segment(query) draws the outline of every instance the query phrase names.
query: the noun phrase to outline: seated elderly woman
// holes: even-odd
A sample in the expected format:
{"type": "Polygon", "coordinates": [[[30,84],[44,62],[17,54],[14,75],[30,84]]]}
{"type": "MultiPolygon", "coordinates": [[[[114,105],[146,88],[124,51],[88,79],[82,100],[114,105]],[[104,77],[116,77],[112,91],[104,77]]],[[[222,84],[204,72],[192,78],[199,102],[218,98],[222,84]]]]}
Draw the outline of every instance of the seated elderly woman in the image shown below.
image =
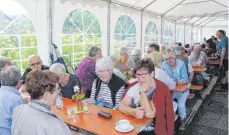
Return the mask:
{"type": "Polygon", "coordinates": [[[59,76],[54,73],[50,71],[45,71],[45,72],[37,70],[33,71],[32,71],[28,74],[27,75],[25,83],[25,87],[31,98],[30,102],[27,104],[20,105],[15,108],[13,112],[12,121],[13,121],[12,126],[12,135],[58,135],[56,134],[63,135],[70,135],[72,134],[68,126],[51,111],[51,107],[55,104],[56,99],[58,96],[60,92],[59,81],[59,76]]]}
{"type": "Polygon", "coordinates": [[[143,117],[150,118],[154,118],[153,122],[146,127],[140,134],[145,135],[150,135],[154,134],[161,135],[173,135],[174,131],[174,115],[172,102],[172,98],[170,92],[168,88],[165,84],[160,81],[155,79],[154,77],[155,75],[155,71],[154,66],[152,61],[148,58],[149,59],[144,59],[137,62],[134,71],[135,77],[137,78],[138,82],[138,83],[131,87],[127,92],[124,98],[121,102],[119,108],[120,111],[126,114],[134,117],[138,119],[142,119],[143,117]],[[156,117],[156,122],[155,120],[156,117]]]}
{"type": "Polygon", "coordinates": [[[131,52],[131,56],[135,62],[135,63],[140,60],[141,60],[142,54],[142,52],[140,48],[136,48],[131,52]]]}
{"type": "Polygon", "coordinates": [[[92,91],[90,99],[91,103],[95,104],[95,105],[112,109],[113,108],[117,109],[119,106],[119,104],[123,97],[125,90],[125,81],[117,76],[113,73],[113,66],[112,62],[109,57],[104,57],[97,61],[96,66],[96,73],[97,73],[99,77],[95,80],[92,87],[92,91]]]}
{"type": "Polygon", "coordinates": [[[59,63],[57,63],[53,64],[50,68],[50,72],[51,71],[55,73],[59,76],[60,80],[59,82],[61,86],[61,90],[62,96],[67,98],[72,99],[72,96],[80,92],[81,86],[80,82],[78,77],[77,77],[73,74],[66,73],[66,69],[64,65],[59,63]]]}
{"type": "Polygon", "coordinates": [[[93,82],[97,77],[96,72],[95,74],[95,69],[96,61],[102,57],[102,53],[100,48],[96,47],[91,47],[89,51],[89,56],[84,58],[80,63],[75,73],[76,76],[79,77],[81,84],[82,87],[81,92],[85,93],[86,94],[86,98],[89,98],[91,93],[91,90],[93,82]]]}
{"type": "MultiPolygon", "coordinates": [[[[176,59],[175,52],[176,51],[172,48],[169,48],[165,50],[164,54],[165,60],[162,64],[162,69],[178,84],[185,84],[189,82],[188,78],[188,74],[186,66],[184,62],[178,59],[176,59]]],[[[177,99],[178,105],[178,113],[181,118],[181,122],[185,122],[184,121],[186,117],[186,101],[189,95],[189,90],[187,90],[183,92],[173,92],[172,95],[173,99],[177,99]]]]}
{"type": "Polygon", "coordinates": [[[135,64],[134,59],[133,61],[132,57],[129,56],[128,52],[128,48],[124,47],[123,46],[120,50],[120,60],[119,65],[118,67],[121,72],[128,71],[134,68],[135,64]]]}

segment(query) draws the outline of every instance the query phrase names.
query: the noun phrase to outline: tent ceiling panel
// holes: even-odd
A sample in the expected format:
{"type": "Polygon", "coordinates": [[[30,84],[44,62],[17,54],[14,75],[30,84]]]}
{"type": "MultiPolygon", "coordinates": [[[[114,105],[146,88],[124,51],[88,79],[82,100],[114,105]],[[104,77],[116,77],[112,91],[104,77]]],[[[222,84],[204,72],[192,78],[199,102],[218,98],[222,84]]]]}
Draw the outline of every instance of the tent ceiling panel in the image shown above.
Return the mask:
{"type": "Polygon", "coordinates": [[[228,25],[228,21],[218,21],[214,20],[205,25],[206,26],[227,26],[228,25]]]}
{"type": "Polygon", "coordinates": [[[148,7],[147,6],[147,10],[148,10],[162,14],[164,13],[173,6],[181,0],[156,0],[155,2],[148,7]]]}
{"type": "Polygon", "coordinates": [[[190,4],[194,4],[197,3],[195,4],[199,3],[203,3],[211,1],[209,0],[186,0],[186,1],[181,4],[181,5],[190,4]]]}
{"type": "Polygon", "coordinates": [[[180,5],[178,6],[167,14],[167,15],[172,16],[191,16],[195,14],[200,15],[207,14],[205,13],[212,14],[216,13],[218,12],[227,10],[227,8],[221,5],[215,3],[211,1],[203,3],[185,4],[187,5],[180,5]]]}
{"type": "Polygon", "coordinates": [[[204,21],[205,20],[206,20],[211,17],[202,17],[202,18],[195,22],[196,25],[197,23],[197,25],[204,21]]]}
{"type": "Polygon", "coordinates": [[[194,23],[194,22],[199,20],[201,18],[199,17],[193,17],[192,19],[187,22],[190,23],[194,23]]]}

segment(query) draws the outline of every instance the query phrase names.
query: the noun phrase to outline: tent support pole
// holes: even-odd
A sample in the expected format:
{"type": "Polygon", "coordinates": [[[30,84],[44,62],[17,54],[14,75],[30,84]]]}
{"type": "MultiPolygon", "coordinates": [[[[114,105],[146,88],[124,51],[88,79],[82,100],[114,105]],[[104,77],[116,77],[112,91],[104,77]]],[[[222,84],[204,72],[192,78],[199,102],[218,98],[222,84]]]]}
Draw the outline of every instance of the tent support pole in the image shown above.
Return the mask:
{"type": "Polygon", "coordinates": [[[108,9],[107,16],[107,54],[109,57],[111,49],[111,45],[110,42],[111,44],[110,39],[110,33],[111,35],[110,30],[110,25],[111,17],[110,19],[111,13],[111,7],[110,9],[111,0],[109,0],[108,3],[108,7],[107,11],[108,9]]]}

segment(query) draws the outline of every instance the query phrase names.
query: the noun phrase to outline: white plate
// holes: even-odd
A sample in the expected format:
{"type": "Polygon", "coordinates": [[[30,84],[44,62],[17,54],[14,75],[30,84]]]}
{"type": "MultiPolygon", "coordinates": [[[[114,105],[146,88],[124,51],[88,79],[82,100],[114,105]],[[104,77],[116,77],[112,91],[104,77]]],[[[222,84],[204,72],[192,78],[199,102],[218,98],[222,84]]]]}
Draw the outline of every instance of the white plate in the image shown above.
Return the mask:
{"type": "Polygon", "coordinates": [[[133,130],[134,129],[133,125],[130,125],[128,129],[121,129],[118,125],[114,127],[116,128],[115,129],[120,132],[129,132],[133,130]]]}

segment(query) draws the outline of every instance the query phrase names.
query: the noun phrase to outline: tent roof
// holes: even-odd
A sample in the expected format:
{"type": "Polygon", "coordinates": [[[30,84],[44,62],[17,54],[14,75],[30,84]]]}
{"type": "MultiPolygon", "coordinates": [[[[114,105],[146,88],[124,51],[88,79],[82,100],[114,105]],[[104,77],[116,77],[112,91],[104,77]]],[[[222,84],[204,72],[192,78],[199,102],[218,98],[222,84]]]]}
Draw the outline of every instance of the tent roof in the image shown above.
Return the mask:
{"type": "MultiPolygon", "coordinates": [[[[200,26],[209,20],[211,23],[211,20],[214,21],[215,17],[222,17],[228,15],[228,5],[225,3],[228,3],[228,0],[99,0],[101,1],[105,1],[130,7],[150,12],[150,13],[154,13],[158,15],[167,17],[178,22],[191,24],[195,26],[196,25],[200,26]]],[[[83,1],[81,0],[61,0],[62,2],[71,1],[83,1]]],[[[225,17],[223,20],[226,22],[229,19],[225,17]]]]}

